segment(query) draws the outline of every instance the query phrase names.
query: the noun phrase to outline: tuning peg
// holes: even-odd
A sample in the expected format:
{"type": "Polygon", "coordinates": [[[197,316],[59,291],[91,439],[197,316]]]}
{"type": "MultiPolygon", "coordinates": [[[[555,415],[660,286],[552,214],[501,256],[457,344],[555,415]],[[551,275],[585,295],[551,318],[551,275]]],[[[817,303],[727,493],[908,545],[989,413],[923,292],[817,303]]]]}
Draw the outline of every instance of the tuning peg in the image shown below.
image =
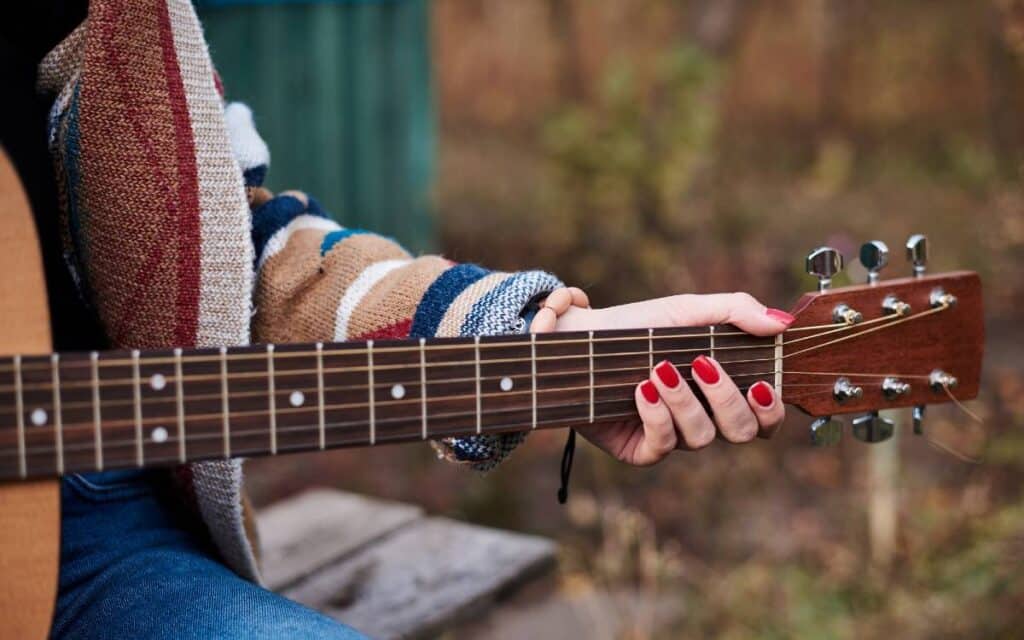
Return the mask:
{"type": "Polygon", "coordinates": [[[831,416],[826,416],[815,419],[810,426],[811,443],[816,446],[831,446],[836,444],[840,441],[842,433],[842,423],[831,416]]]}
{"type": "Polygon", "coordinates": [[[876,284],[879,278],[879,272],[888,264],[889,250],[887,246],[884,242],[878,240],[875,240],[864,243],[860,248],[859,257],[861,264],[868,269],[868,284],[876,284]]]}
{"type": "Polygon", "coordinates": [[[819,291],[825,291],[830,287],[833,276],[842,271],[844,266],[843,256],[839,251],[831,247],[819,247],[811,252],[806,259],[806,271],[819,279],[819,291]]]}
{"type": "MultiPolygon", "coordinates": [[[[922,234],[914,234],[908,238],[906,245],[907,258],[912,264],[914,277],[919,278],[924,276],[927,267],[928,255],[928,242],[927,237],[922,234]]],[[[923,421],[926,405],[918,405],[913,407],[912,415],[913,419],[913,432],[918,435],[923,435],[923,421]]]]}
{"type": "Polygon", "coordinates": [[[927,237],[922,234],[914,234],[907,239],[906,246],[906,253],[908,261],[912,263],[914,277],[922,277],[926,271],[928,259],[928,242],[927,237]]]}
{"type": "Polygon", "coordinates": [[[876,411],[854,419],[852,423],[852,430],[854,437],[863,442],[870,443],[876,443],[884,441],[892,437],[894,430],[894,422],[886,418],[879,416],[876,411]]]}

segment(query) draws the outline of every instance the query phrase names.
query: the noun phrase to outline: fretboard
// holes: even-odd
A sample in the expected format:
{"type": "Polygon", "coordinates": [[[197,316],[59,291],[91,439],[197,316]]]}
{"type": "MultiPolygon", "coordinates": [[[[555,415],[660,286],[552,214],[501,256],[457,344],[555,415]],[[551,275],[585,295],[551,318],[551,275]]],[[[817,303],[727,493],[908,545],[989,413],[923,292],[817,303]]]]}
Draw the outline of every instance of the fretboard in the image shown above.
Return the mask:
{"type": "Polygon", "coordinates": [[[118,468],[168,466],[187,462],[530,430],[623,420],[635,417],[634,389],[654,364],[667,359],[678,367],[684,378],[690,378],[690,362],[701,353],[715,357],[744,389],[758,380],[776,382],[782,359],[776,339],[751,337],[730,326],[717,326],[428,340],[266,345],[219,349],[117,351],[0,357],[0,479],[30,478],[118,468]]]}

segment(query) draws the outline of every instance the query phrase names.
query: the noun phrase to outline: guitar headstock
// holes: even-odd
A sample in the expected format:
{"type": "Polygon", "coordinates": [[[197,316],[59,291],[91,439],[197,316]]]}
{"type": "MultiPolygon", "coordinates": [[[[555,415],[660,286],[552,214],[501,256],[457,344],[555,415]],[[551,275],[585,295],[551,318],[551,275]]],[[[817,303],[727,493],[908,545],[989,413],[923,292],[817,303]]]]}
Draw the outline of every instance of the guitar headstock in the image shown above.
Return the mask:
{"type": "MultiPolygon", "coordinates": [[[[922,414],[924,405],[951,401],[950,394],[963,401],[978,395],[984,343],[984,328],[981,283],[976,273],[963,271],[925,276],[926,246],[923,236],[913,236],[908,243],[908,257],[914,265],[914,276],[879,282],[877,274],[888,258],[884,243],[876,242],[865,244],[860,257],[869,270],[868,284],[829,289],[831,278],[842,266],[842,257],[831,248],[818,249],[808,257],[808,271],[821,279],[820,291],[803,296],[792,313],[797,318],[784,335],[782,390],[783,400],[816,417],[916,406],[915,418],[922,414]]],[[[854,421],[854,432],[861,440],[878,441],[891,435],[891,424],[879,426],[877,414],[854,421]]],[[[837,437],[836,426],[830,426],[824,441],[837,437]]]]}

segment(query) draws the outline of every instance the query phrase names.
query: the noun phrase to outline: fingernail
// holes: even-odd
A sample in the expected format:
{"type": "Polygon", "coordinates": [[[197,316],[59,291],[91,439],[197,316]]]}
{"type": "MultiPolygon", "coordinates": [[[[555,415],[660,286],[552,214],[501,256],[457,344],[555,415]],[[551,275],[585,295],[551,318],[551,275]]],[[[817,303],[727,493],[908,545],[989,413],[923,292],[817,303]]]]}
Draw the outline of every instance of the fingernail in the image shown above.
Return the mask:
{"type": "Polygon", "coordinates": [[[640,386],[641,393],[647,402],[653,405],[658,403],[659,399],[659,395],[656,386],[649,380],[645,380],[640,386]]]}
{"type": "Polygon", "coordinates": [[[680,384],[680,377],[676,368],[669,361],[665,360],[657,365],[654,370],[661,382],[671,389],[675,389],[680,384]]]}
{"type": "Polygon", "coordinates": [[[766,314],[773,319],[786,325],[790,324],[796,319],[793,315],[781,310],[773,308],[766,309],[766,314]]]}
{"type": "Polygon", "coordinates": [[[692,363],[692,369],[696,376],[703,382],[710,385],[718,382],[720,377],[717,369],[711,361],[706,356],[700,355],[692,363]]]}
{"type": "Polygon", "coordinates": [[[751,395],[758,404],[765,408],[771,407],[774,402],[774,394],[770,385],[763,381],[759,381],[751,386],[751,395]]]}

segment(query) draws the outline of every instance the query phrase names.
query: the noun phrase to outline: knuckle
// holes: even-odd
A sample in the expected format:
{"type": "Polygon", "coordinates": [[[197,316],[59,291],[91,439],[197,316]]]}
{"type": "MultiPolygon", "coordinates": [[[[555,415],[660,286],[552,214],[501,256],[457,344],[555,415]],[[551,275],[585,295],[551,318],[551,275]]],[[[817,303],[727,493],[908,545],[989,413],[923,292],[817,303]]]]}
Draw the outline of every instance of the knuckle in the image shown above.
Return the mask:
{"type": "Polygon", "coordinates": [[[756,421],[752,420],[742,420],[733,424],[731,429],[727,431],[723,430],[726,435],[727,439],[731,442],[739,444],[749,442],[757,436],[758,428],[756,421]]]}
{"type": "Polygon", "coordinates": [[[744,414],[749,412],[749,406],[742,395],[736,390],[731,390],[718,399],[713,403],[722,412],[724,412],[731,417],[738,418],[744,414]]]}
{"type": "Polygon", "coordinates": [[[750,294],[746,292],[736,292],[732,294],[734,304],[739,307],[746,306],[757,305],[758,303],[756,299],[750,294]]]}
{"type": "Polygon", "coordinates": [[[715,429],[710,425],[705,425],[695,434],[686,438],[687,445],[692,449],[701,449],[707,447],[714,441],[715,435],[715,429]]]}

